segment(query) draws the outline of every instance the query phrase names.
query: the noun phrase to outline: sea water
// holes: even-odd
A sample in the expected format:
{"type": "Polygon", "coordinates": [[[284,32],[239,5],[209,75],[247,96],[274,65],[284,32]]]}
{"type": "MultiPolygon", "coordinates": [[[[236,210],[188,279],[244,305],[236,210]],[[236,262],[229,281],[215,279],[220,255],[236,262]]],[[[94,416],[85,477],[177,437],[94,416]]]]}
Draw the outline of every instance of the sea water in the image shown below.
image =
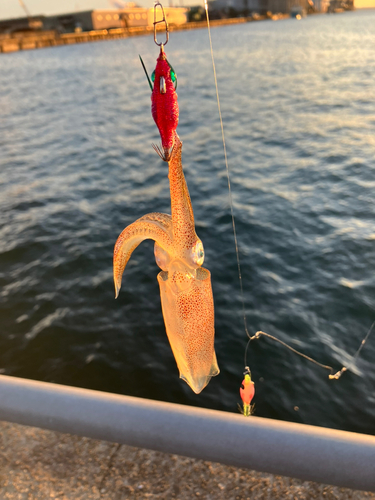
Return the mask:
{"type": "MultiPolygon", "coordinates": [[[[150,90],[138,58],[140,53],[151,73],[158,53],[151,36],[6,54],[0,57],[0,369],[5,374],[161,400],[237,412],[246,343],[226,176],[207,30],[172,32],[165,51],[178,76],[180,119],[178,132],[183,142],[183,163],[194,209],[197,232],[205,247],[205,266],[211,271],[215,304],[217,356],[221,372],[200,395],[195,395],[179,376],[165,333],[152,242],[141,243],[127,266],[119,299],[115,300],[112,276],[112,251],[121,230],[144,214],[157,211],[171,213],[167,169],[150,145],[160,140],[150,112],[150,90]]],[[[329,373],[264,337],[251,343],[247,359],[256,386],[255,415],[369,433],[375,433],[375,334],[369,338],[355,366],[352,357],[375,318],[375,207],[374,200],[375,178],[375,11],[360,11],[335,15],[317,15],[300,20],[264,21],[211,29],[231,174],[233,202],[242,270],[245,307],[250,334],[261,329],[336,370],[348,365],[349,369],[338,382],[328,380],[329,373]]]]}

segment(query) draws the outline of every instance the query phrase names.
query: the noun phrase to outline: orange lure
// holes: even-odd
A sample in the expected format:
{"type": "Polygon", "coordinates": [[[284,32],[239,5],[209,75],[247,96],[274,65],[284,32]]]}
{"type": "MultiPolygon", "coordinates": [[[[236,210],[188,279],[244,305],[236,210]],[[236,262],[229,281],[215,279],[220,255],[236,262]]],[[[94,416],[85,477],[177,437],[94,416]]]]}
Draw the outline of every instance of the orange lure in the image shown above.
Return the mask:
{"type": "Polygon", "coordinates": [[[243,410],[242,412],[244,416],[250,416],[252,412],[251,402],[254,396],[255,392],[255,386],[251,379],[251,375],[250,371],[248,367],[245,368],[244,379],[241,385],[240,391],[240,395],[243,402],[243,410]]]}

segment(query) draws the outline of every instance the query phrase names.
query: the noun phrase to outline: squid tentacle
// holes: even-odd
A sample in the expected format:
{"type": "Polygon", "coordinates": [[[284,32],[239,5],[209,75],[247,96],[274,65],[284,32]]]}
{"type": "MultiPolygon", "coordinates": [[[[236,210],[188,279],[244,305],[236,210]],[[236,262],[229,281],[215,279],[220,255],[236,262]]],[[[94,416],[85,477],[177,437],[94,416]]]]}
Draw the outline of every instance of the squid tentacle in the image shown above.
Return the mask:
{"type": "Polygon", "coordinates": [[[144,216],[128,226],[121,232],[115,244],[113,261],[115,292],[116,299],[118,297],[121,286],[123,272],[133,252],[139,245],[143,241],[147,239],[152,239],[161,247],[167,251],[171,251],[173,244],[171,235],[172,233],[172,220],[170,215],[158,213],[152,213],[144,216]]]}

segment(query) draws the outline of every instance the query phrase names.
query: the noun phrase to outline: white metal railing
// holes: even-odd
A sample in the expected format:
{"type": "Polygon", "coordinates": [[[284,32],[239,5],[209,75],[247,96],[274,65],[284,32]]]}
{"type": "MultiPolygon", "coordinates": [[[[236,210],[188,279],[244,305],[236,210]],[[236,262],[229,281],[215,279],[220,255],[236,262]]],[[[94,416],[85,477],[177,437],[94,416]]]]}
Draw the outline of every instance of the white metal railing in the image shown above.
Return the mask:
{"type": "Polygon", "coordinates": [[[375,437],[361,434],[255,417],[245,417],[241,415],[119,395],[0,375],[0,420],[141,447],[260,471],[361,490],[375,491],[375,437]]]}

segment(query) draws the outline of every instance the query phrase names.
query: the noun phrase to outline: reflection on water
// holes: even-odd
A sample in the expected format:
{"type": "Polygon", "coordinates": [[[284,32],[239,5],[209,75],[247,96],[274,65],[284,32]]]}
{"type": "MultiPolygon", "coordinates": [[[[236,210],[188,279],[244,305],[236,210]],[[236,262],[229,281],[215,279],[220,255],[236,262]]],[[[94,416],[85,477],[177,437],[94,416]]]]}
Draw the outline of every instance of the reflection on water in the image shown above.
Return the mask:
{"type": "MultiPolygon", "coordinates": [[[[179,75],[180,136],[184,142],[183,160],[196,218],[197,232],[205,245],[206,265],[212,273],[216,315],[216,349],[221,372],[198,397],[179,379],[164,329],[151,241],[141,244],[126,269],[121,297],[115,302],[111,268],[113,245],[122,229],[146,212],[170,212],[167,170],[150,146],[159,139],[150,111],[150,92],[137,56],[141,53],[148,67],[153,68],[158,51],[149,37],[10,54],[1,56],[0,89],[0,221],[0,371],[8,374],[236,412],[246,339],[242,324],[241,304],[221,140],[206,30],[171,34],[167,55],[179,75]]],[[[232,180],[233,195],[243,275],[246,311],[251,332],[262,329],[326,364],[339,368],[350,361],[374,318],[374,206],[375,106],[373,54],[375,11],[329,16],[314,16],[297,23],[292,20],[253,23],[212,29],[232,180]]],[[[266,339],[252,343],[248,358],[256,386],[256,415],[374,433],[375,337],[370,337],[353,373],[347,372],[340,381],[328,381],[327,373],[266,339]]]]}

